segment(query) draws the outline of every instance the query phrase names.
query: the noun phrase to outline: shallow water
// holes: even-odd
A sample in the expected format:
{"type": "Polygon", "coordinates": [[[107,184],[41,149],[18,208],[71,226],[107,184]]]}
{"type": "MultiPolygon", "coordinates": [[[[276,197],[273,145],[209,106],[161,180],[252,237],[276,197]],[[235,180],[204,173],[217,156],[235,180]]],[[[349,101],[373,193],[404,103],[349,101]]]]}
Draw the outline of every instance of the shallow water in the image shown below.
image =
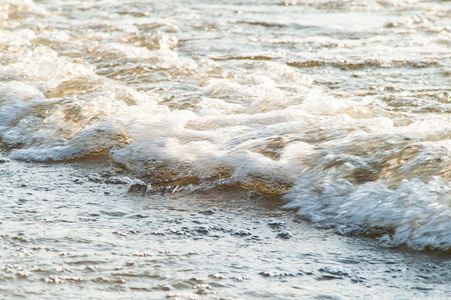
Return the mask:
{"type": "Polygon", "coordinates": [[[417,253],[403,249],[392,250],[376,245],[371,239],[340,236],[330,230],[314,228],[310,224],[296,218],[294,214],[277,208],[277,200],[240,190],[197,192],[155,192],[144,196],[141,189],[129,190],[130,182],[136,180],[104,161],[91,159],[87,162],[64,164],[7,162],[0,165],[0,193],[2,197],[1,225],[2,235],[0,294],[5,299],[59,299],[63,294],[66,299],[246,299],[250,298],[273,299],[381,299],[409,299],[416,298],[443,299],[451,295],[449,284],[451,280],[450,259],[447,255],[417,253]]]}
{"type": "MultiPolygon", "coordinates": [[[[215,240],[206,252],[224,248],[231,253],[239,252],[233,231],[249,230],[251,222],[261,222],[255,230],[268,235],[274,233],[267,225],[273,215],[290,224],[290,232],[305,230],[314,236],[311,249],[321,252],[314,245],[327,236],[325,247],[343,248],[341,254],[356,252],[343,244],[363,242],[361,251],[385,263],[384,255],[400,257],[401,264],[408,266],[409,249],[438,251],[444,261],[451,247],[451,155],[451,52],[450,1],[214,1],[90,1],[53,1],[7,0],[0,4],[0,140],[2,150],[2,199],[10,204],[4,214],[17,213],[25,203],[40,202],[25,212],[30,226],[39,220],[60,214],[58,201],[66,202],[64,230],[85,228],[87,236],[73,236],[49,230],[56,240],[41,239],[38,249],[52,249],[61,244],[78,249],[79,241],[93,241],[91,236],[114,236],[124,242],[132,240],[145,249],[152,230],[168,230],[150,226],[145,219],[129,219],[130,209],[160,212],[172,220],[195,218],[165,207],[167,201],[197,215],[202,206],[215,206],[227,212],[220,216],[216,213],[205,230],[180,226],[159,238],[163,245],[181,237],[180,247],[188,247],[199,237],[215,240]],[[36,187],[16,185],[9,172],[29,181],[48,181],[47,169],[61,176],[36,187]],[[224,218],[240,220],[238,225],[217,230],[224,218]],[[81,206],[73,204],[88,188],[90,200],[81,206]],[[94,163],[96,156],[105,159],[105,175],[94,163]],[[119,183],[115,199],[106,194],[113,182],[119,183]],[[83,213],[98,205],[102,208],[93,217],[83,213]],[[129,187],[142,194],[133,196],[126,192],[129,187]],[[76,184],[72,172],[81,174],[76,184]],[[47,213],[36,219],[43,207],[47,213]],[[108,172],[120,172],[113,178],[108,172]]],[[[234,282],[230,292],[217,292],[218,297],[242,297],[241,290],[256,294],[274,277],[253,275],[252,288],[234,282]]],[[[275,289],[267,297],[319,296],[321,266],[315,265],[312,275],[301,277],[312,285],[312,294],[297,291],[291,296],[275,289]]],[[[100,282],[85,279],[84,271],[77,270],[67,281],[71,287],[96,290],[102,283],[115,281],[102,272],[100,282]]],[[[175,284],[164,275],[173,263],[176,271],[184,270],[183,251],[176,247],[176,262],[165,261],[159,274],[172,293],[175,284]]],[[[6,216],[1,228],[8,237],[13,227],[27,235],[43,230],[18,226],[15,215],[6,216]]],[[[418,290],[404,281],[420,271],[416,269],[399,280],[399,295],[414,295],[418,290]]],[[[383,292],[394,293],[383,276],[367,280],[383,292]]],[[[295,237],[283,241],[293,246],[285,254],[295,256],[302,240],[295,237]]],[[[62,280],[48,273],[32,282],[51,284],[62,280]]],[[[443,296],[448,290],[440,284],[434,292],[420,290],[419,295],[443,296]]],[[[263,248],[262,255],[271,255],[271,247],[280,248],[279,237],[263,248]]],[[[92,259],[98,246],[87,242],[84,248],[92,259]]],[[[117,256],[106,256],[106,269],[113,268],[117,256]]],[[[439,282],[448,282],[446,272],[433,272],[439,282]]],[[[432,258],[428,254],[414,254],[419,264],[432,258]]],[[[301,280],[298,275],[275,277],[280,281],[301,280]]],[[[47,290],[19,291],[18,296],[35,292],[45,295],[47,290]]],[[[250,234],[246,247],[260,245],[250,234]]],[[[229,281],[238,274],[223,267],[229,281]]],[[[245,266],[257,273],[258,260],[245,266]]],[[[113,288],[131,290],[133,286],[112,284],[113,288]]],[[[200,265],[202,276],[208,277],[207,265],[200,265]]],[[[34,259],[21,267],[30,272],[34,259]]],[[[253,251],[243,251],[239,264],[253,251]]],[[[7,276],[7,281],[20,282],[17,276],[7,276]]],[[[358,288],[351,291],[353,297],[361,294],[358,288]]],[[[349,272],[341,278],[355,279],[349,272]]],[[[342,295],[328,291],[325,296],[342,295]]],[[[51,293],[63,292],[56,287],[51,293]]]]}

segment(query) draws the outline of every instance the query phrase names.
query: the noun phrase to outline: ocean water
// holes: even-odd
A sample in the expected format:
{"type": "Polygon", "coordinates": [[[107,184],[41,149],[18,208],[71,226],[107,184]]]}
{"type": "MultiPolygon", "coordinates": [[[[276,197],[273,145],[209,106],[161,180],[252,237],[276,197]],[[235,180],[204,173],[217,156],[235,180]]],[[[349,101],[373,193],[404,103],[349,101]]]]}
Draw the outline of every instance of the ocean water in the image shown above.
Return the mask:
{"type": "MultiPolygon", "coordinates": [[[[231,199],[237,191],[272,202],[264,214],[295,214],[300,221],[341,235],[369,237],[374,246],[446,253],[451,246],[451,2],[410,0],[348,1],[302,0],[224,1],[153,1],[1,0],[0,5],[0,138],[2,157],[3,198],[16,197],[10,186],[8,168],[33,168],[35,176],[48,177],[41,167],[62,168],[62,177],[77,171],[66,171],[66,163],[85,162],[85,167],[99,157],[114,170],[129,176],[113,178],[147,195],[189,193],[193,200],[218,190],[222,196],[214,196],[237,208],[231,199]]],[[[107,177],[98,172],[80,177],[80,182],[104,182],[107,177]]],[[[134,230],[125,231],[122,236],[134,236],[134,230]]],[[[178,286],[197,284],[193,279],[178,286]]],[[[43,276],[46,283],[59,280],[43,276]]],[[[104,193],[105,185],[92,192],[104,193]]],[[[13,225],[4,221],[3,230],[13,225]]]]}

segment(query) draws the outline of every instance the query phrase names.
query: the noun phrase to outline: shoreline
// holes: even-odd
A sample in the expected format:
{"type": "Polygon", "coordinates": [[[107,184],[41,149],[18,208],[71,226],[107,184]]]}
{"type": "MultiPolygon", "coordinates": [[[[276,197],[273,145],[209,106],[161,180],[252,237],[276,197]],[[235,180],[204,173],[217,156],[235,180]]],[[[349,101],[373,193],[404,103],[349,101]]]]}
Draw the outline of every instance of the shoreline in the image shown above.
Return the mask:
{"type": "Polygon", "coordinates": [[[47,299],[67,295],[68,299],[84,298],[95,299],[159,299],[164,297],[179,299],[231,299],[264,298],[291,299],[302,297],[307,299],[374,298],[416,298],[441,299],[451,296],[451,270],[451,257],[447,254],[420,252],[407,249],[389,249],[379,246],[374,239],[339,235],[330,230],[315,228],[312,224],[298,219],[295,212],[281,209],[280,204],[262,200],[244,191],[224,191],[158,193],[143,195],[139,193],[127,193],[128,185],[107,183],[93,180],[107,174],[123,177],[109,161],[90,160],[62,163],[30,163],[11,160],[0,164],[0,193],[2,200],[1,225],[3,248],[0,252],[2,263],[0,275],[0,295],[7,298],[47,299]]]}

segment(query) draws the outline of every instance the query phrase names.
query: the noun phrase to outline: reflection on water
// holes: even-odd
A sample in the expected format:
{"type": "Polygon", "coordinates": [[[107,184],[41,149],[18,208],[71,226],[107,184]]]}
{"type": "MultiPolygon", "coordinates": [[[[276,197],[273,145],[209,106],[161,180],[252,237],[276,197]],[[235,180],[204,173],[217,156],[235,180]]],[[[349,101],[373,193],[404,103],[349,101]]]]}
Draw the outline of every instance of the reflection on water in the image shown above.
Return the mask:
{"type": "Polygon", "coordinates": [[[5,299],[24,298],[35,299],[59,297],[101,299],[160,299],[164,298],[199,299],[276,298],[280,299],[330,297],[344,296],[353,298],[370,297],[376,293],[384,297],[420,297],[445,298],[449,295],[448,283],[451,279],[448,258],[380,247],[362,238],[344,238],[330,231],[313,228],[308,224],[277,208],[280,204],[273,198],[267,199],[255,193],[239,190],[225,192],[220,190],[198,193],[186,191],[151,192],[145,195],[141,183],[128,177],[119,169],[112,168],[108,164],[92,160],[75,164],[42,164],[7,162],[0,165],[2,173],[0,188],[2,196],[2,243],[0,271],[1,294],[5,299]]]}

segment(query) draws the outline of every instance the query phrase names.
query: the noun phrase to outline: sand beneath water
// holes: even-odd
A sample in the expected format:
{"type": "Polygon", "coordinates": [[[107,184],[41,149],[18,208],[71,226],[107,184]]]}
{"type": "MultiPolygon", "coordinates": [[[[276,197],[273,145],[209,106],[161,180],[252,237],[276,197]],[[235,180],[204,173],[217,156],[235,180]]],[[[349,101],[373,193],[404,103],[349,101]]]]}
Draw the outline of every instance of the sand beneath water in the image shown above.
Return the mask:
{"type": "Polygon", "coordinates": [[[339,235],[330,230],[315,228],[312,224],[297,218],[295,212],[281,209],[281,199],[261,196],[247,190],[225,189],[209,191],[191,191],[187,189],[144,192],[148,186],[101,157],[76,162],[56,163],[35,163],[10,160],[3,154],[0,165],[0,230],[1,234],[0,261],[0,299],[160,299],[164,298],[185,299],[361,299],[443,299],[451,297],[451,256],[447,254],[384,248],[373,238],[339,235]]]}

